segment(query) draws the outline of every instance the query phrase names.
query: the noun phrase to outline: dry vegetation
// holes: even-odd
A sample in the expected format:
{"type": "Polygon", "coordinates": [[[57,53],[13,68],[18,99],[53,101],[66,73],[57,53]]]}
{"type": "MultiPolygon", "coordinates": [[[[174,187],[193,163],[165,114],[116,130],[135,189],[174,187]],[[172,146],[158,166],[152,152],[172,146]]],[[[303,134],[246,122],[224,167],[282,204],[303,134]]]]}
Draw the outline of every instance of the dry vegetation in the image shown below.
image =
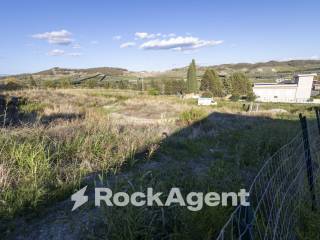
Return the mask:
{"type": "Polygon", "coordinates": [[[180,186],[185,193],[192,190],[207,191],[230,191],[241,186],[247,186],[264,159],[274,152],[294,135],[299,126],[297,119],[297,110],[311,115],[312,109],[309,105],[263,104],[260,113],[250,114],[243,111],[243,103],[237,103],[221,101],[217,107],[198,107],[193,100],[183,100],[173,96],[151,96],[131,91],[75,89],[51,90],[28,90],[5,93],[25,98],[24,103],[20,107],[20,125],[0,129],[0,231],[4,231],[8,236],[15,237],[25,234],[30,238],[46,238],[59,232],[70,239],[88,238],[127,239],[206,239],[216,234],[230,212],[229,208],[206,208],[194,214],[183,208],[156,209],[146,207],[136,208],[132,207],[108,209],[104,209],[98,214],[90,205],[70,215],[70,203],[62,204],[63,211],[57,211],[56,203],[67,198],[77,189],[98,179],[104,183],[112,186],[114,190],[123,190],[130,192],[151,187],[166,192],[173,186],[180,186]],[[268,110],[280,107],[288,112],[279,113],[268,110]],[[103,216],[99,220],[87,216],[91,213],[97,216],[103,216]],[[34,217],[31,212],[41,213],[41,217],[34,217]],[[21,233],[19,225],[23,225],[26,230],[21,233]]]}

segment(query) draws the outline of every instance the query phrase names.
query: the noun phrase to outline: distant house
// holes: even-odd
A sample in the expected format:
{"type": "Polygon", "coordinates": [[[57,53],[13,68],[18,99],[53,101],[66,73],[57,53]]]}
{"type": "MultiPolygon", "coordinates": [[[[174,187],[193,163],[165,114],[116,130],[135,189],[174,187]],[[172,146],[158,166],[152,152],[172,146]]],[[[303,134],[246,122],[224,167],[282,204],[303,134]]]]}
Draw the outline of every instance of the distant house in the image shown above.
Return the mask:
{"type": "Polygon", "coordinates": [[[313,80],[316,74],[299,74],[294,76],[292,81],[285,81],[277,83],[255,83],[253,89],[257,101],[266,102],[285,102],[302,103],[307,102],[310,100],[313,84],[313,80]]]}
{"type": "Polygon", "coordinates": [[[316,91],[320,91],[320,81],[314,81],[313,86],[313,90],[316,91]]]}

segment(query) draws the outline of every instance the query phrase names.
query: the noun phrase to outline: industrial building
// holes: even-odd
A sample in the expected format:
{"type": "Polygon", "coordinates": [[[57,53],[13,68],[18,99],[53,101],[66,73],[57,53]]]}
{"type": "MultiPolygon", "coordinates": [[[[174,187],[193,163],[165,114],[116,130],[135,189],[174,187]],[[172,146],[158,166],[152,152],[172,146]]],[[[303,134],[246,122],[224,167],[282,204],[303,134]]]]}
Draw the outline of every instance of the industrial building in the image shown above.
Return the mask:
{"type": "Polygon", "coordinates": [[[312,90],[314,78],[317,74],[299,74],[294,76],[292,81],[285,81],[278,83],[255,83],[253,89],[257,101],[266,102],[281,102],[302,103],[309,102],[311,97],[312,90]]]}

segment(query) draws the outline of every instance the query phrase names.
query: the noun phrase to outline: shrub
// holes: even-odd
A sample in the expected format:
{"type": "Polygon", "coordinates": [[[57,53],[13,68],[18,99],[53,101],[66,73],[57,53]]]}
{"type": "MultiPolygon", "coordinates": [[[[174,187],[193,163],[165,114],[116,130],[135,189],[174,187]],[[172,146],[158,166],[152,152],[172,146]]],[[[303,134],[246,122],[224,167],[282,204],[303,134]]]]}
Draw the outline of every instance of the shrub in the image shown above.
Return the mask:
{"type": "Polygon", "coordinates": [[[241,96],[237,94],[233,94],[230,99],[232,100],[230,101],[239,101],[240,97],[241,96]]]}
{"type": "Polygon", "coordinates": [[[44,87],[49,88],[55,88],[56,87],[56,83],[52,80],[46,80],[44,83],[44,87]]]}
{"type": "Polygon", "coordinates": [[[96,87],[98,82],[97,81],[96,79],[90,79],[85,82],[85,86],[88,88],[95,88],[96,87]]]}
{"type": "Polygon", "coordinates": [[[45,103],[33,102],[26,102],[26,103],[19,106],[21,112],[26,113],[38,112],[42,112],[45,108],[47,105],[45,103]]]}
{"type": "Polygon", "coordinates": [[[70,79],[66,78],[61,78],[63,79],[60,79],[58,84],[60,88],[67,88],[71,87],[71,83],[70,79]]]}
{"type": "Polygon", "coordinates": [[[7,78],[5,82],[5,85],[3,87],[4,90],[16,90],[21,89],[24,87],[20,84],[22,83],[19,83],[17,79],[13,77],[9,77],[11,78],[7,78]]]}
{"type": "Polygon", "coordinates": [[[156,89],[149,89],[148,92],[149,95],[151,95],[155,96],[160,94],[160,92],[156,89]]]}
{"type": "Polygon", "coordinates": [[[255,101],[256,97],[256,96],[252,91],[250,92],[249,92],[246,98],[247,101],[255,101]]]}
{"type": "Polygon", "coordinates": [[[191,108],[190,110],[185,111],[180,114],[179,120],[184,123],[189,125],[196,121],[198,121],[205,117],[206,116],[206,112],[202,109],[195,108],[191,108]]]}

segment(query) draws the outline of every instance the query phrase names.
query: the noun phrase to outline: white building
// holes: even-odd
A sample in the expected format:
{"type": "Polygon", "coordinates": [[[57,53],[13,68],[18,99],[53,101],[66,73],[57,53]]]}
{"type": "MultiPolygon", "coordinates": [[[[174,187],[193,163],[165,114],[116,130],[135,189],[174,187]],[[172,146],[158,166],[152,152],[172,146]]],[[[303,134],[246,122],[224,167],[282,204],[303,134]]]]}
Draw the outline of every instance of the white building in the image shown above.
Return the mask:
{"type": "Polygon", "coordinates": [[[287,102],[302,103],[307,102],[310,100],[313,83],[313,80],[316,74],[300,74],[294,76],[293,81],[289,83],[288,82],[274,83],[255,83],[253,89],[254,93],[257,97],[256,101],[269,102],[287,102]]]}

